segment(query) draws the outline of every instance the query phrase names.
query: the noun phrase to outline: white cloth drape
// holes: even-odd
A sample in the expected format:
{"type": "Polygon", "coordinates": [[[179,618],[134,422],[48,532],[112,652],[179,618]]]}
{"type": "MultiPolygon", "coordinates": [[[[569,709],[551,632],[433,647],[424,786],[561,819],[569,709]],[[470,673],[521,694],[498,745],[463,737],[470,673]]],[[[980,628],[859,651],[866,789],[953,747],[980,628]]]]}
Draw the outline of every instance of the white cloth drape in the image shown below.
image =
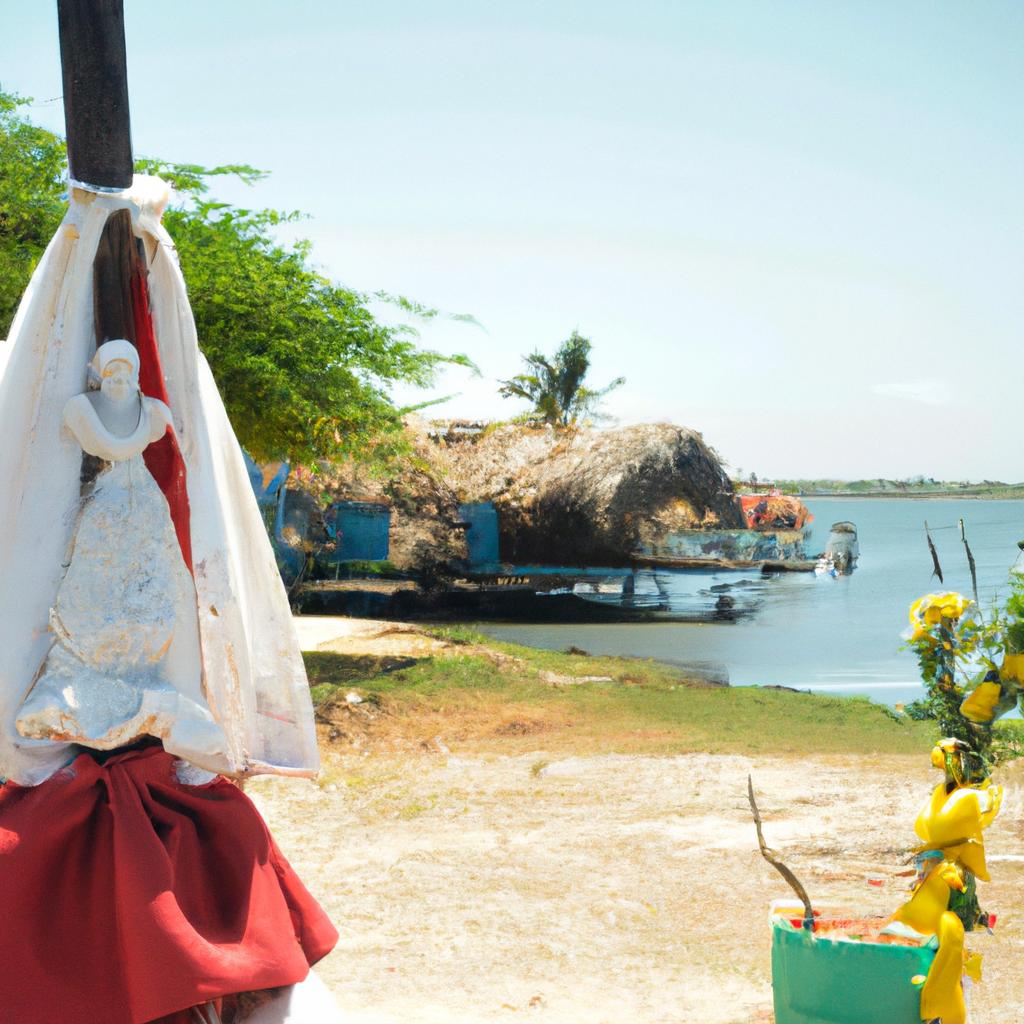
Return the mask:
{"type": "Polygon", "coordinates": [[[61,430],[61,413],[68,399],[86,389],[87,365],[95,350],[93,319],[93,262],[103,226],[113,210],[128,208],[136,231],[146,242],[153,321],[172,411],[188,476],[192,544],[205,689],[210,707],[228,737],[230,770],[237,775],[264,773],[311,775],[318,769],[318,755],[308,686],[285,592],[247,474],[243,457],[205,358],[199,352],[194,322],[172,241],[158,220],[168,191],[159,180],[137,177],[132,189],[117,195],[93,195],[74,190],[67,214],[33,276],[0,356],[0,774],[23,784],[38,784],[75,754],[65,743],[24,744],[14,728],[15,715],[52,643],[47,617],[58,590],[79,501],[80,447],[61,430]]]}
{"type": "Polygon", "coordinates": [[[285,990],[268,1004],[255,1011],[247,1020],[248,1024],[345,1024],[342,1014],[329,990],[314,972],[310,972],[309,976],[302,982],[285,990]]]}

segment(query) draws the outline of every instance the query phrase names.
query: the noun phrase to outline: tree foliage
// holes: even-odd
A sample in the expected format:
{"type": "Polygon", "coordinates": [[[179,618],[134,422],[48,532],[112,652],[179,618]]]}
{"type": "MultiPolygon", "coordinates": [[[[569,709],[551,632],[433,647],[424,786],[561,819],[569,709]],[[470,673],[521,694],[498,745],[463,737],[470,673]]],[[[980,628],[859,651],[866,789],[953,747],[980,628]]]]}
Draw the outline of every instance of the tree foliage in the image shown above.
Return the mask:
{"type": "MultiPolygon", "coordinates": [[[[469,361],[420,348],[412,325],[383,325],[368,309],[372,299],[390,301],[403,313],[422,319],[437,316],[437,311],[402,298],[379,293],[371,297],[328,280],[313,267],[309,242],[281,243],[275,229],[301,215],[265,209],[241,209],[209,198],[210,179],[231,174],[253,185],[265,173],[241,163],[212,168],[140,159],[137,171],[158,174],[175,187],[176,199],[163,218],[177,246],[201,345],[208,359],[240,441],[258,459],[286,459],[304,464],[340,456],[386,455],[401,446],[401,412],[390,398],[393,384],[430,385],[441,363],[469,361]]],[[[5,335],[30,275],[66,209],[65,146],[62,138],[31,124],[18,109],[27,101],[0,91],[0,337],[5,335]]]]}
{"type": "Polygon", "coordinates": [[[970,748],[968,757],[983,775],[988,774],[994,761],[1021,755],[1013,737],[998,734],[994,728],[996,721],[1019,706],[1024,689],[1021,672],[1024,650],[1024,576],[1013,570],[1008,579],[1008,594],[1004,602],[996,602],[985,612],[959,593],[927,594],[911,605],[911,629],[907,635],[907,646],[916,654],[926,695],[906,708],[911,718],[935,721],[942,736],[958,739],[970,748]]]}
{"type": "Polygon", "coordinates": [[[66,148],[58,136],[34,125],[19,114],[18,108],[27,101],[0,91],[0,338],[6,337],[22,293],[42,253],[63,217],[64,211],[66,148]]]}
{"type": "Polygon", "coordinates": [[[566,427],[583,417],[597,415],[597,406],[602,398],[625,382],[625,377],[619,377],[602,389],[590,389],[583,384],[590,368],[591,341],[574,330],[568,339],[564,341],[551,359],[536,351],[523,358],[529,371],[502,382],[501,396],[523,398],[533,403],[533,416],[555,426],[566,427]]]}

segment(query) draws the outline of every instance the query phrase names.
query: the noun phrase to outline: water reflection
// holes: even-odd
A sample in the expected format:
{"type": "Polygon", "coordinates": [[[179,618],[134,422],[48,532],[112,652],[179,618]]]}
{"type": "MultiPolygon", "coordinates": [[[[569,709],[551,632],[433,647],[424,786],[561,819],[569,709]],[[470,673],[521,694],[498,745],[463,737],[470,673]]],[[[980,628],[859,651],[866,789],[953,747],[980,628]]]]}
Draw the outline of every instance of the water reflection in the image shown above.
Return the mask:
{"type": "Polygon", "coordinates": [[[915,657],[900,647],[910,601],[937,586],[922,527],[927,517],[945,575],[945,588],[970,593],[970,577],[956,522],[963,516],[977,564],[980,599],[987,606],[1005,586],[1007,572],[1018,554],[1016,543],[1024,534],[1024,501],[864,499],[821,499],[808,502],[817,519],[809,550],[821,550],[832,522],[845,519],[857,524],[861,552],[856,573],[836,578],[799,573],[762,578],[750,571],[678,572],[638,572],[632,597],[594,591],[589,597],[596,600],[632,600],[636,607],[665,607],[665,611],[712,606],[725,592],[745,614],[736,621],[697,625],[671,622],[604,625],[486,626],[486,632],[500,638],[555,650],[574,645],[595,653],[647,657],[671,662],[721,664],[734,685],[784,685],[840,694],[863,694],[890,704],[916,699],[921,694],[915,657]]]}

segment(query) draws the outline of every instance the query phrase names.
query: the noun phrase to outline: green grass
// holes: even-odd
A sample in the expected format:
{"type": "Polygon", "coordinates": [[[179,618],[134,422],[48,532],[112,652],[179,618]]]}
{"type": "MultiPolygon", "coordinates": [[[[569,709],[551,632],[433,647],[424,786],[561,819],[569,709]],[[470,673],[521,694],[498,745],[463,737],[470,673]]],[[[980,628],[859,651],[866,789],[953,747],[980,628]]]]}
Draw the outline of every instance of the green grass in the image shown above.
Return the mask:
{"type": "Polygon", "coordinates": [[[929,723],[913,722],[863,698],[839,698],[749,687],[709,687],[687,679],[679,670],[653,661],[563,654],[492,641],[464,626],[428,631],[458,646],[443,656],[419,659],[373,659],[325,653],[306,654],[314,700],[329,718],[332,704],[354,687],[388,712],[380,718],[380,728],[409,737],[443,735],[449,744],[525,749],[570,749],[577,752],[714,753],[927,753],[938,734],[929,723]],[[610,676],[612,682],[551,686],[542,679],[543,672],[567,676],[610,676]]]}
{"type": "Polygon", "coordinates": [[[393,563],[388,560],[373,561],[369,560],[349,560],[341,563],[338,570],[339,577],[343,579],[369,577],[384,577],[389,578],[402,576],[393,563]]]}
{"type": "Polygon", "coordinates": [[[993,747],[996,757],[1003,761],[1024,757],[1024,721],[1015,719],[998,722],[996,726],[993,747]]]}

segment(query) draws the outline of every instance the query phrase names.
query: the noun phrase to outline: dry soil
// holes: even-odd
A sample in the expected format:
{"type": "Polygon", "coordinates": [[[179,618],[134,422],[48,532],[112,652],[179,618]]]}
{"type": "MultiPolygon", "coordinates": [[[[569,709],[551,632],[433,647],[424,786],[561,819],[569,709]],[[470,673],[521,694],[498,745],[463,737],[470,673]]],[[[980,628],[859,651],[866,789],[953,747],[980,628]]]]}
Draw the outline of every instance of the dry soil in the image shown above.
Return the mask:
{"type": "MultiPolygon", "coordinates": [[[[815,904],[859,915],[890,913],[906,896],[905,862],[917,809],[938,779],[925,758],[907,757],[568,756],[537,751],[509,756],[499,748],[463,757],[440,737],[431,749],[402,753],[324,748],[324,771],[317,784],[264,778],[248,786],[289,859],[338,924],[342,941],[319,969],[353,1024],[505,1022],[615,1024],[765,1024],[772,1020],[767,916],[770,900],[792,894],[759,854],[746,796],[747,774],[753,775],[768,839],[804,882],[815,904]]],[[[968,944],[984,954],[985,981],[973,991],[973,1024],[1024,1022],[1024,922],[1024,764],[1000,773],[1008,795],[986,842],[993,882],[981,887],[982,905],[999,915],[995,936],[974,934],[968,944]]],[[[346,627],[353,653],[375,630],[355,623],[346,627]]],[[[339,643],[338,637],[305,635],[306,647],[339,643]]]]}

